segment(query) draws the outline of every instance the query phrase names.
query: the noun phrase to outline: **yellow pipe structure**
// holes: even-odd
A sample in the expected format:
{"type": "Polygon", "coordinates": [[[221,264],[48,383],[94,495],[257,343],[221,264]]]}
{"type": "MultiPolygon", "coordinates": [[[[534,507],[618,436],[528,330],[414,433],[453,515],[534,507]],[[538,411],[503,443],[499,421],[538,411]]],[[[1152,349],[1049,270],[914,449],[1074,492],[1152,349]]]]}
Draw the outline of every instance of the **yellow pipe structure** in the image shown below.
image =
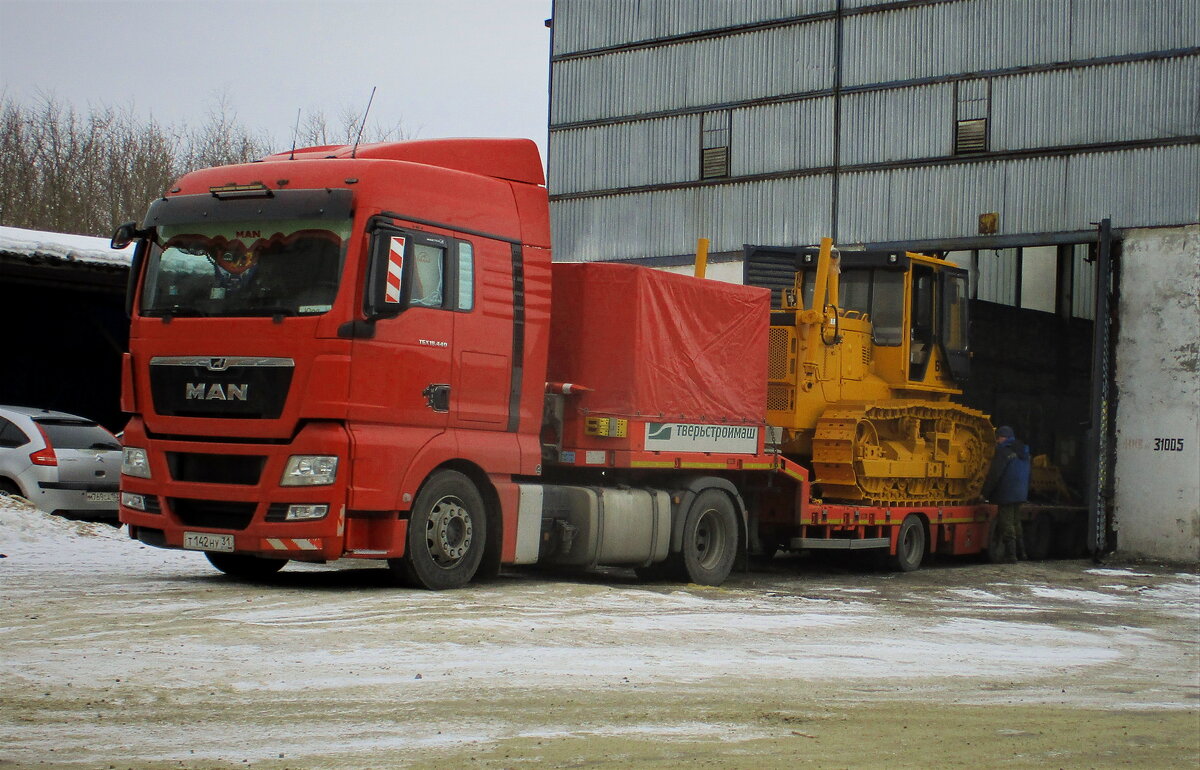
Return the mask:
{"type": "Polygon", "coordinates": [[[709,239],[700,237],[697,241],[697,246],[694,271],[695,278],[706,278],[707,259],[709,246],[709,239]]]}
{"type": "Polygon", "coordinates": [[[831,269],[832,239],[826,237],[821,240],[814,286],[813,301],[811,309],[822,315],[826,303],[827,293],[829,289],[828,283],[831,269]]]}

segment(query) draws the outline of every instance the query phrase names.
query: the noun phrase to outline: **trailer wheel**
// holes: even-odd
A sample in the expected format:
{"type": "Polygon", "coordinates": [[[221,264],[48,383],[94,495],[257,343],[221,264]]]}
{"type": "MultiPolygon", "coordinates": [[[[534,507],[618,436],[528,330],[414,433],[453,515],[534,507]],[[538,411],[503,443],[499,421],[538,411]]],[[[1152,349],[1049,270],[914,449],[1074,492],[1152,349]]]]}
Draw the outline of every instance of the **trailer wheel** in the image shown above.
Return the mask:
{"type": "Polygon", "coordinates": [[[456,471],[444,470],[432,475],[418,495],[410,515],[405,558],[388,560],[392,570],[408,583],[430,590],[443,590],[461,587],[469,582],[475,574],[482,559],[486,536],[486,520],[482,496],[468,477],[456,471]]]}
{"type": "Polygon", "coordinates": [[[893,570],[908,572],[918,569],[925,555],[926,547],[926,533],[921,519],[913,513],[904,519],[899,531],[896,547],[896,553],[890,557],[889,563],[893,570]]]}
{"type": "Polygon", "coordinates": [[[728,495],[716,489],[708,489],[698,495],[691,507],[685,520],[683,533],[681,554],[685,575],[691,582],[702,585],[720,585],[728,577],[736,557],[738,540],[738,520],[736,510],[728,495]]]}
{"type": "Polygon", "coordinates": [[[262,580],[280,571],[287,564],[288,559],[274,559],[259,557],[251,555],[214,552],[205,552],[206,559],[218,570],[232,577],[247,580],[262,580]]]}

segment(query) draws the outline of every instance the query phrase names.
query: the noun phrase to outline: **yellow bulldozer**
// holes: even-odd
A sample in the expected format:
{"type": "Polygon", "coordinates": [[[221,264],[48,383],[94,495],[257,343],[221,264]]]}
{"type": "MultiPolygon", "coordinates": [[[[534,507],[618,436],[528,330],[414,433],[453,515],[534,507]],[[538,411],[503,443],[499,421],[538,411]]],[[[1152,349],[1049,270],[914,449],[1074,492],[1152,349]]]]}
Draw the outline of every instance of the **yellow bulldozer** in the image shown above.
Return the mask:
{"type": "Polygon", "coordinates": [[[797,249],[794,286],[784,290],[780,309],[771,315],[767,422],[783,430],[779,448],[786,455],[810,462],[823,499],[880,505],[953,504],[977,500],[993,453],[993,427],[987,415],[954,402],[969,371],[968,322],[969,288],[967,272],[945,260],[910,252],[839,251],[825,238],[818,249],[797,249]]]}

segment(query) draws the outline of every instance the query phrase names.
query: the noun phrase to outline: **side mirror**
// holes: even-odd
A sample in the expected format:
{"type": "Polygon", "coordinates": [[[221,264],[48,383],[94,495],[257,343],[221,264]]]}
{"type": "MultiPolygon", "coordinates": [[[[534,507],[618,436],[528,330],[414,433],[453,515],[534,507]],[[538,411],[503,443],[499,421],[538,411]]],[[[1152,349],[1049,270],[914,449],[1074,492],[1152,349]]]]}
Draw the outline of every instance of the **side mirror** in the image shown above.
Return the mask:
{"type": "Polygon", "coordinates": [[[110,242],[111,248],[118,250],[127,248],[140,234],[136,222],[127,222],[118,226],[115,231],[110,242]]]}
{"type": "Polygon", "coordinates": [[[368,319],[395,317],[404,308],[404,262],[407,256],[408,238],[403,234],[385,231],[376,233],[373,253],[369,261],[364,301],[364,311],[368,319]]]}

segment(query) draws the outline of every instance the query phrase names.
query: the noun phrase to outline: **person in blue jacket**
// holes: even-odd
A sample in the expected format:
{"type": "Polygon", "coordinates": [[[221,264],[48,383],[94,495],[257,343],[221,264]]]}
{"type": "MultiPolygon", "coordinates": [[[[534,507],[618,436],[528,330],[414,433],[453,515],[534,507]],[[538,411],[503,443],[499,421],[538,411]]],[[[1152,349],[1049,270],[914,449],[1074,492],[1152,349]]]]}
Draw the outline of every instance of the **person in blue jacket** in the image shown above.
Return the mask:
{"type": "Polygon", "coordinates": [[[1012,562],[1026,558],[1019,515],[1021,504],[1028,500],[1031,462],[1029,448],[1016,438],[1013,429],[1008,425],[997,428],[995,452],[983,489],[984,498],[998,506],[996,536],[1002,539],[1005,545],[1006,560],[1012,562]]]}

